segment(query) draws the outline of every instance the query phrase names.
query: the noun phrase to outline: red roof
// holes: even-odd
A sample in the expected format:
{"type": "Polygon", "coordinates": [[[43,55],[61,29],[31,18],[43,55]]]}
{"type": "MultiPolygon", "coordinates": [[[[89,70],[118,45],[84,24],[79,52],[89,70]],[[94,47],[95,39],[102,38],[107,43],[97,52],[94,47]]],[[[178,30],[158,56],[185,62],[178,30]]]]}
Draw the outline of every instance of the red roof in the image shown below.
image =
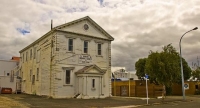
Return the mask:
{"type": "Polygon", "coordinates": [[[11,60],[19,61],[20,59],[20,57],[17,57],[13,56],[11,60]]]}

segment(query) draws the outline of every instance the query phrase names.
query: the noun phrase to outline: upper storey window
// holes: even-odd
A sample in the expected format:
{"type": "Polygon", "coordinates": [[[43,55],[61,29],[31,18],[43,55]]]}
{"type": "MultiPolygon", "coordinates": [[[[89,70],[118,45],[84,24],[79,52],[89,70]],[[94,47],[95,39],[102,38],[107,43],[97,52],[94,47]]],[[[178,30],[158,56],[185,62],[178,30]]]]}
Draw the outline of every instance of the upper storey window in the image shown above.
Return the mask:
{"type": "Polygon", "coordinates": [[[68,51],[73,51],[73,39],[69,39],[68,42],[68,51]]]}
{"type": "Polygon", "coordinates": [[[98,55],[102,55],[102,44],[98,43],[100,44],[96,44],[99,45],[97,47],[98,51],[98,55]]]}
{"type": "Polygon", "coordinates": [[[88,41],[84,41],[84,53],[88,53],[88,41]]]}

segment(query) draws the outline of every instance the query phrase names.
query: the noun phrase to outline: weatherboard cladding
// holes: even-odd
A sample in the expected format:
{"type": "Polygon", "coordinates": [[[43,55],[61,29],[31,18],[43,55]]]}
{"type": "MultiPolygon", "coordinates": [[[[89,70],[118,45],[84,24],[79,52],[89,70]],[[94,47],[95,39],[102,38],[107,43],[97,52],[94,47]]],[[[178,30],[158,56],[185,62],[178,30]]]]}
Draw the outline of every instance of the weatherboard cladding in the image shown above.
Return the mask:
{"type": "MultiPolygon", "coordinates": [[[[85,17],[81,18],[67,23],[65,24],[60,25],[53,28],[51,29],[53,30],[51,30],[35,41],[23,49],[18,52],[20,53],[24,51],[30,47],[34,45],[50,35],[51,34],[55,32],[56,31],[58,31],[70,33],[80,35],[89,37],[88,36],[88,35],[83,34],[79,33],[70,32],[68,31],[60,30],[61,28],[71,25],[75,23],[77,23],[81,21],[86,20],[90,21],[94,26],[106,36],[110,39],[107,39],[112,41],[115,39],[109,34],[101,27],[94,21],[88,16],[85,17]]],[[[108,40],[106,39],[100,38],[93,36],[89,36],[90,37],[99,39],[108,40]]]]}

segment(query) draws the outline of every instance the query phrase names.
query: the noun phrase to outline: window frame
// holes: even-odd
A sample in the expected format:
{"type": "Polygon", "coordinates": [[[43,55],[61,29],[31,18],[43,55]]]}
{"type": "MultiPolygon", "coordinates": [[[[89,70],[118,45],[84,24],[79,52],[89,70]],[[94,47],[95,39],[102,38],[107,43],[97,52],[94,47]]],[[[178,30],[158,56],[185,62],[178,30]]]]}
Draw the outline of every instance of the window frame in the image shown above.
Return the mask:
{"type": "Polygon", "coordinates": [[[36,53],[37,49],[38,48],[34,47],[33,52],[33,59],[36,59],[36,53]]]}
{"type": "Polygon", "coordinates": [[[36,81],[39,81],[39,68],[37,68],[36,77],[36,81]]]}
{"type": "Polygon", "coordinates": [[[25,60],[24,56],[24,52],[22,55],[22,60],[24,64],[24,58],[25,60]]]}
{"type": "Polygon", "coordinates": [[[36,84],[35,83],[35,75],[32,75],[32,85],[36,84]]]}
{"type": "Polygon", "coordinates": [[[26,61],[28,61],[28,50],[26,53],[26,61]]]}
{"type": "Polygon", "coordinates": [[[97,43],[97,54],[98,56],[102,56],[102,43],[97,43]],[[100,48],[99,48],[99,45],[100,45],[100,48]],[[99,54],[99,53],[101,53],[99,54]],[[100,51],[100,52],[99,52],[100,51]]]}
{"type": "Polygon", "coordinates": [[[32,49],[30,49],[30,61],[32,58],[32,49]]]}
{"type": "Polygon", "coordinates": [[[87,41],[83,41],[83,53],[88,54],[88,51],[89,47],[88,49],[89,45],[89,42],[87,41]],[[85,49],[86,49],[86,50],[85,51],[85,49]]]}
{"type": "Polygon", "coordinates": [[[67,85],[71,84],[71,70],[65,70],[65,84],[67,85]],[[68,73],[68,77],[67,75],[68,73]]]}
{"type": "Polygon", "coordinates": [[[92,88],[95,88],[95,79],[93,77],[92,82],[92,88]]]}
{"type": "Polygon", "coordinates": [[[69,52],[73,52],[74,50],[74,39],[70,38],[68,40],[68,50],[69,52]],[[71,42],[69,41],[72,40],[71,42]]]}
{"type": "Polygon", "coordinates": [[[40,58],[42,57],[40,57],[41,53],[40,55],[41,52],[39,48],[37,51],[36,58],[36,62],[39,63],[40,62],[40,58]]]}
{"type": "Polygon", "coordinates": [[[30,69],[30,76],[29,74],[30,78],[30,83],[32,80],[32,69],[30,69]]]}

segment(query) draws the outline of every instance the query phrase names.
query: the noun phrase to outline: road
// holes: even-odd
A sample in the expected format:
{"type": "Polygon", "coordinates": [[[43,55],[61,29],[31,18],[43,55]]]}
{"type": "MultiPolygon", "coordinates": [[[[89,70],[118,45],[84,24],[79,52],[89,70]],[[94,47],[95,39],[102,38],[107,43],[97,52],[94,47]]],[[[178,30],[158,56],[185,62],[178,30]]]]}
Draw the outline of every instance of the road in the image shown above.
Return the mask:
{"type": "Polygon", "coordinates": [[[200,95],[196,95],[198,96],[188,96],[186,97],[186,101],[180,101],[168,102],[161,104],[155,104],[147,106],[141,106],[141,108],[200,108],[200,95]]]}
{"type": "Polygon", "coordinates": [[[136,97],[114,97],[102,99],[52,99],[50,98],[33,95],[21,94],[0,94],[0,108],[14,108],[12,107],[19,108],[36,108],[34,107],[41,108],[136,108],[134,107],[143,108],[169,108],[173,107],[180,108],[200,108],[200,95],[192,96],[187,96],[185,101],[184,102],[181,96],[167,96],[163,103],[161,99],[151,98],[149,101],[149,105],[146,105],[146,101],[142,98],[136,97]]]}

